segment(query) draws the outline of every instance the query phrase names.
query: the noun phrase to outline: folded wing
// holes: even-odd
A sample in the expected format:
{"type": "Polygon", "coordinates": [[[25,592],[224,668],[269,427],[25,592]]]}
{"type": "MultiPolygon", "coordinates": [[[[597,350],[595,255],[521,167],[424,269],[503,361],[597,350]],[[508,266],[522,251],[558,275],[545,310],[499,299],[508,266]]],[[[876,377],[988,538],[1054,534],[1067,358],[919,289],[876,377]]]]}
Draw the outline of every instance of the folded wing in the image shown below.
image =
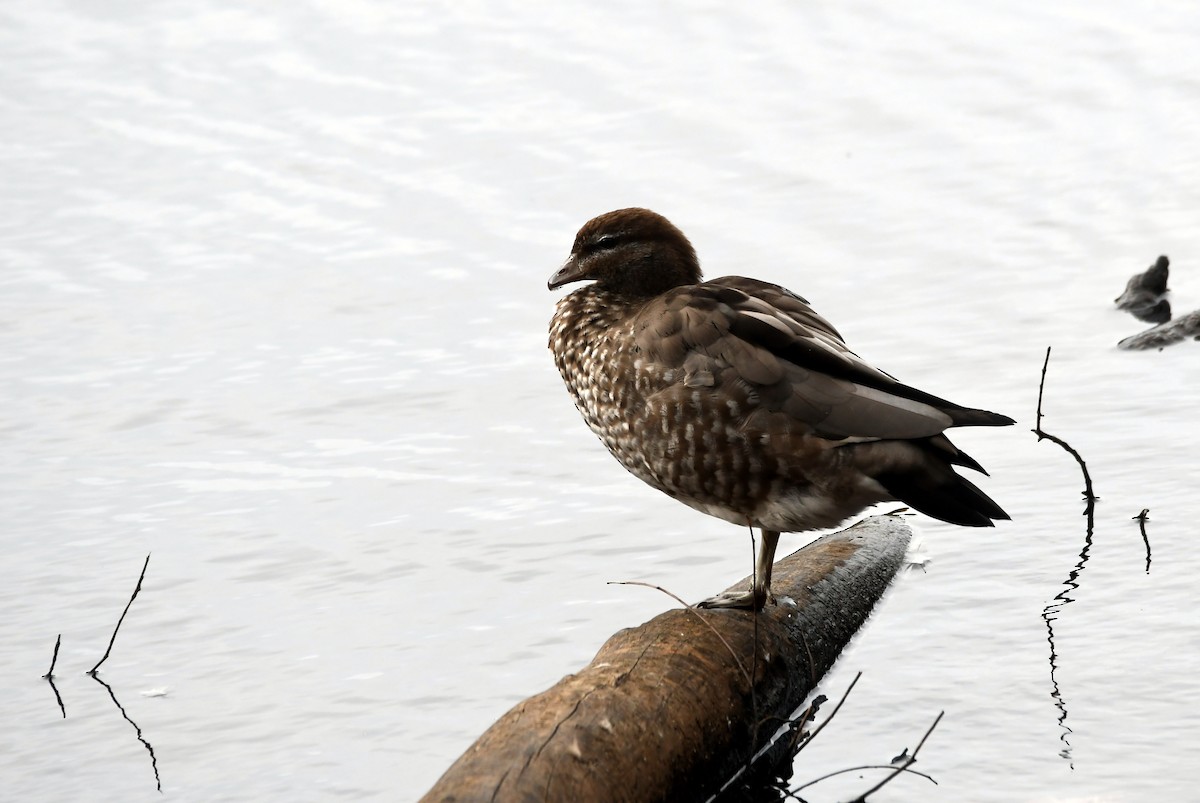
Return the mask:
{"type": "Polygon", "coordinates": [[[911,439],[932,437],[953,426],[997,426],[1013,423],[1009,417],[961,406],[903,384],[868,364],[847,348],[838,331],[798,296],[779,286],[743,277],[722,277],[702,284],[676,288],[646,309],[639,321],[638,345],[646,357],[674,372],[688,385],[695,388],[736,383],[748,386],[762,410],[782,413],[821,437],[837,440],[911,439]]]}

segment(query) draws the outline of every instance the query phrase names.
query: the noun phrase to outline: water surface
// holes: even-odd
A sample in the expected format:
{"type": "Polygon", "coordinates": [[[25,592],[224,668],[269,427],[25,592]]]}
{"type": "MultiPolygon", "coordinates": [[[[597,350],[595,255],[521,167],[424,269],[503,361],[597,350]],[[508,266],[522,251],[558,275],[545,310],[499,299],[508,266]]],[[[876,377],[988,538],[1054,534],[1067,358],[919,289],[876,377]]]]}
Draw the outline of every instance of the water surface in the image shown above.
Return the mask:
{"type": "MultiPolygon", "coordinates": [[[[919,760],[940,785],[905,777],[887,790],[894,800],[1188,800],[1194,793],[1193,753],[1200,740],[1192,524],[1200,517],[1197,344],[1129,355],[1113,345],[1141,325],[1110,307],[1129,275],[1168,253],[1177,311],[1200,308],[1195,223],[1200,202],[1200,19],[1184,6],[1138,9],[1119,2],[973,5],[856,3],[825,7],[651,5],[311,2],[281,8],[219,4],[10,3],[0,17],[0,176],[0,420],[4,567],[0,572],[0,675],[6,691],[0,770],[8,798],[23,800],[159,800],[149,754],[106,690],[82,673],[99,659],[148,553],[148,575],[101,676],[154,751],[165,800],[414,799],[505,709],[585,663],[608,635],[674,603],[645,589],[605,585],[608,580],[646,579],[698,600],[749,572],[745,533],[671,502],[622,472],[579,421],[544,349],[553,296],[544,287],[585,219],[618,206],[645,205],[666,214],[692,236],[709,275],[742,273],[785,284],[809,298],[868,360],[928,391],[1016,416],[1019,426],[956,439],[993,473],[981,483],[1015,518],[990,532],[913,519],[928,567],[903,576],[824,686],[831,697],[864,672],[848,704],[797,767],[797,779],[892,758],[946,711],[919,760]],[[1044,349],[1053,345],[1042,423],[1086,456],[1100,497],[1089,542],[1072,458],[1031,434],[1044,349]],[[63,718],[44,674],[58,633],[63,718]],[[1149,507],[1150,572],[1134,514],[1149,507]]],[[[811,801],[847,799],[870,785],[853,775],[805,791],[811,801]]]]}

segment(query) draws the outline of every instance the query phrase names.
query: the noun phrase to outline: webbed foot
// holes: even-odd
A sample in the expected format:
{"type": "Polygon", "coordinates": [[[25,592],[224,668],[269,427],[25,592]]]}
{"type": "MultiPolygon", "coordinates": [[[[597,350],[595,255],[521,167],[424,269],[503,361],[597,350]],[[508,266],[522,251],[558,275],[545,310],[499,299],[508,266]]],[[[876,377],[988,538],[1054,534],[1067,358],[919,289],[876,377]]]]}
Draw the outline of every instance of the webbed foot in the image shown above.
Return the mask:
{"type": "Polygon", "coordinates": [[[756,611],[762,610],[768,602],[775,603],[774,596],[766,589],[761,589],[759,594],[754,589],[741,592],[724,592],[702,601],[697,604],[698,608],[715,609],[740,609],[756,611]]]}

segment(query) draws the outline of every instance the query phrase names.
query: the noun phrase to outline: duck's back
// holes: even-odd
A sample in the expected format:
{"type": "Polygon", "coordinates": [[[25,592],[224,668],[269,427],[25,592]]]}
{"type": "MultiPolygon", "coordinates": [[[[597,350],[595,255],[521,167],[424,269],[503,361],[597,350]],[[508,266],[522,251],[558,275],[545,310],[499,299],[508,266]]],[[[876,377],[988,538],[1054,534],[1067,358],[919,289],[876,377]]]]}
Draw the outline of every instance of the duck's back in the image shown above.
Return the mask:
{"type": "Polygon", "coordinates": [[[867,364],[846,347],[839,333],[803,299],[778,286],[740,277],[728,277],[674,288],[651,299],[629,300],[590,285],[561,300],[551,327],[551,345],[557,365],[583,417],[617,459],[637,477],[686,504],[729,521],[788,531],[832,526],[874,502],[902,496],[881,484],[875,474],[893,477],[893,486],[906,471],[945,473],[958,480],[948,464],[977,465],[940,434],[954,424],[1009,424],[1007,417],[964,408],[909,387],[867,364]]]}

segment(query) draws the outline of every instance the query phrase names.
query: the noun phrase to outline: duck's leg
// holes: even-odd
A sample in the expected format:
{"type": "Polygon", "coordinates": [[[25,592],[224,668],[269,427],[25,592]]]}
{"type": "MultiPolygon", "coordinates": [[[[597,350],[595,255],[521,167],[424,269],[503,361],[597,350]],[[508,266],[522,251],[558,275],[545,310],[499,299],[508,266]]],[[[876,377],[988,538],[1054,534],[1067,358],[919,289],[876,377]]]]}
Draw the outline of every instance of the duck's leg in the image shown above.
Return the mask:
{"type": "Polygon", "coordinates": [[[732,608],[759,611],[773,598],[770,592],[770,584],[775,552],[780,535],[779,531],[763,530],[761,543],[757,552],[753,585],[750,590],[743,592],[725,592],[698,603],[699,608],[732,608]]]}

